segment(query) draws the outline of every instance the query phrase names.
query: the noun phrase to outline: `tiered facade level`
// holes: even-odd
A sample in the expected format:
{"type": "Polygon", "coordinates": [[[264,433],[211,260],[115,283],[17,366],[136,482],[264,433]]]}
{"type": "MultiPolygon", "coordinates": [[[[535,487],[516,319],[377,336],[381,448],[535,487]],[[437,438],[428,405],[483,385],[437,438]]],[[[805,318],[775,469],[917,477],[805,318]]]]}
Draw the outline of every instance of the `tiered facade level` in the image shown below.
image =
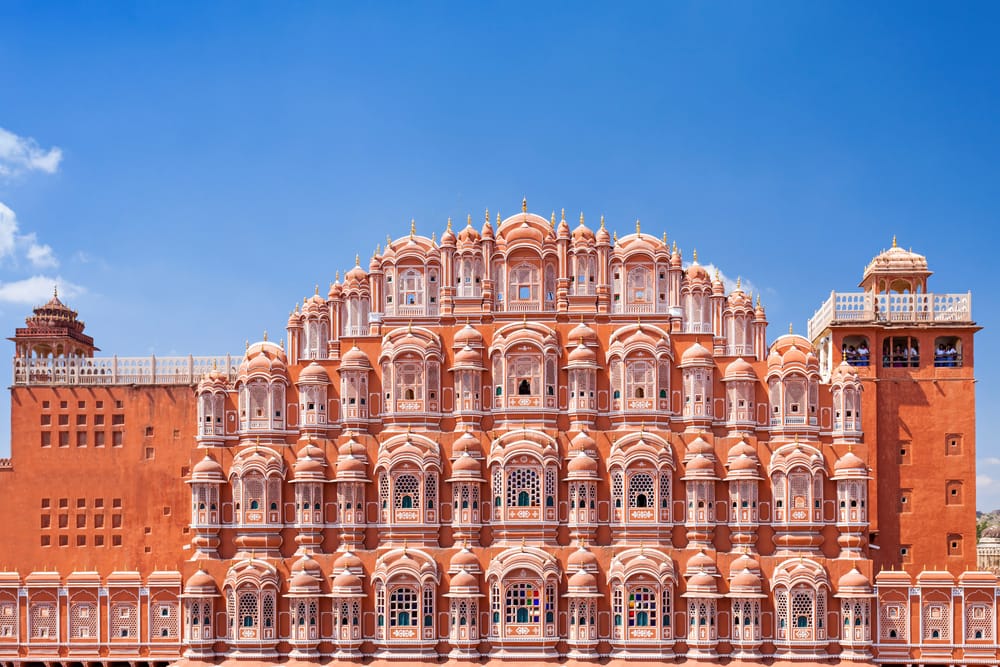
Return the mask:
{"type": "Polygon", "coordinates": [[[623,237],[530,214],[525,207],[513,217],[429,239],[412,231],[306,300],[288,318],[287,343],[249,343],[242,358],[99,359],[76,314],[54,297],[17,330],[12,395],[13,459],[3,463],[0,484],[17,509],[6,518],[0,578],[0,664],[389,661],[602,662],[637,659],[703,662],[868,661],[891,664],[997,664],[997,578],[975,568],[973,323],[969,295],[928,295],[926,260],[894,245],[866,267],[860,294],[834,294],[809,323],[809,338],[789,333],[767,343],[765,311],[738,287],[730,293],[699,264],[640,229],[623,237]]]}

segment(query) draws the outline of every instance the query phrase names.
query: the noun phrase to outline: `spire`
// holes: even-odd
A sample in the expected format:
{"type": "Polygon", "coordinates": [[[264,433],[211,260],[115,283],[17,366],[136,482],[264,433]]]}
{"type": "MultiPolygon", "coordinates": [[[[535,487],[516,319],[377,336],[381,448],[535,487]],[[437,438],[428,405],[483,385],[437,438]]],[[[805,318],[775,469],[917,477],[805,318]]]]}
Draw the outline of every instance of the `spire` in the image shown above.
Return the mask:
{"type": "Polygon", "coordinates": [[[641,235],[641,227],[640,220],[636,218],[636,233],[637,235],[641,235]]]}
{"type": "Polygon", "coordinates": [[[526,195],[522,200],[522,212],[527,212],[527,204],[526,195]]]}
{"type": "Polygon", "coordinates": [[[432,245],[436,244],[436,231],[432,231],[432,235],[431,239],[432,245]]]}
{"type": "Polygon", "coordinates": [[[696,263],[697,263],[698,259],[698,256],[697,249],[694,249],[693,252],[693,262],[696,263]]]}
{"type": "Polygon", "coordinates": [[[788,330],[788,334],[793,334],[793,324],[791,321],[789,324],[788,330]]]}
{"type": "Polygon", "coordinates": [[[490,222],[490,216],[488,208],[486,209],[485,210],[485,222],[488,223],[490,222]]]}
{"type": "Polygon", "coordinates": [[[555,229],[556,223],[555,214],[554,209],[551,213],[550,220],[550,226],[555,229]]]}
{"type": "Polygon", "coordinates": [[[268,339],[268,334],[266,328],[263,333],[263,340],[266,342],[268,339]]]}
{"type": "Polygon", "coordinates": [[[451,231],[452,227],[451,217],[449,216],[447,220],[447,226],[446,230],[449,231],[451,231]]]}
{"type": "Polygon", "coordinates": [[[667,236],[667,232],[663,232],[662,237],[662,242],[665,247],[668,246],[667,236]]]}
{"type": "Polygon", "coordinates": [[[471,219],[471,214],[467,214],[467,227],[471,227],[472,226],[471,219]]]}
{"type": "Polygon", "coordinates": [[[605,229],[605,221],[603,213],[600,217],[600,227],[601,229],[605,229]]]}
{"type": "Polygon", "coordinates": [[[391,245],[392,241],[391,236],[387,234],[386,239],[386,248],[388,249],[391,245]]]}
{"type": "Polygon", "coordinates": [[[316,284],[314,294],[317,295],[319,294],[319,288],[318,284],[316,284]]]}
{"type": "Polygon", "coordinates": [[[892,248],[897,248],[897,239],[896,235],[893,235],[892,244],[892,248]]]}
{"type": "Polygon", "coordinates": [[[613,240],[616,244],[618,241],[617,230],[613,234],[613,240]]]}
{"type": "Polygon", "coordinates": [[[741,276],[738,276],[736,283],[736,289],[739,290],[741,289],[741,276]]]}
{"type": "Polygon", "coordinates": [[[676,242],[675,240],[672,244],[672,254],[676,254],[678,251],[676,242]]]}
{"type": "Polygon", "coordinates": [[[335,282],[338,282],[339,284],[340,278],[340,272],[338,269],[335,273],[335,282]]]}
{"type": "Polygon", "coordinates": [[[581,210],[579,221],[580,226],[581,225],[584,225],[584,214],[581,210]]]}
{"type": "Polygon", "coordinates": [[[411,218],[410,235],[412,238],[416,233],[415,219],[411,218]]]}
{"type": "Polygon", "coordinates": [[[562,208],[561,211],[561,221],[564,222],[565,222],[565,208],[562,208]]]}
{"type": "Polygon", "coordinates": [[[355,265],[357,267],[361,266],[360,265],[360,258],[359,254],[356,254],[355,265]]]}
{"type": "Polygon", "coordinates": [[[53,290],[53,298],[58,298],[58,285],[54,283],[53,290]]]}

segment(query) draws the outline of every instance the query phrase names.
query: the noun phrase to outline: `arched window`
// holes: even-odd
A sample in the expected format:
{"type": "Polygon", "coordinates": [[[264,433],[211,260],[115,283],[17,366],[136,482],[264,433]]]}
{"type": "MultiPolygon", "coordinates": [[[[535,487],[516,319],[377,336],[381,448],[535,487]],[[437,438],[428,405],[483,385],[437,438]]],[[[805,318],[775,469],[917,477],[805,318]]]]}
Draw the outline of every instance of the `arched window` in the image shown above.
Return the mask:
{"type": "Polygon", "coordinates": [[[403,272],[400,277],[399,290],[400,288],[400,303],[404,306],[422,306],[424,302],[424,296],[423,273],[414,269],[410,269],[403,272]]]}
{"type": "Polygon", "coordinates": [[[509,275],[510,279],[509,300],[510,305],[520,304],[524,306],[533,305],[539,305],[539,298],[540,284],[538,267],[528,264],[521,264],[511,269],[509,275]]]}
{"type": "Polygon", "coordinates": [[[645,306],[654,303],[654,294],[652,282],[652,271],[647,267],[633,267],[628,271],[627,278],[627,297],[629,305],[645,306]]]}

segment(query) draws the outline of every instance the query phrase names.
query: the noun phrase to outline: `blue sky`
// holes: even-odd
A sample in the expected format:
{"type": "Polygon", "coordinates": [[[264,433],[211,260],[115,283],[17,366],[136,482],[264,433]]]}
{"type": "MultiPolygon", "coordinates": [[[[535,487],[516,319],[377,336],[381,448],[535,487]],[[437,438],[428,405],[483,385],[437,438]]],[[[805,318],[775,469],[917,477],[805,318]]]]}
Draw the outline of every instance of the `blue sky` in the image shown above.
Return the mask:
{"type": "Polygon", "coordinates": [[[853,290],[866,262],[898,235],[900,244],[929,256],[932,292],[974,292],[974,316],[986,328],[977,336],[979,507],[1000,508],[1000,361],[996,298],[988,291],[999,243],[1000,51],[995,35],[1000,6],[986,3],[781,3],[522,4],[162,3],[5,3],[0,6],[0,329],[11,333],[34,304],[47,300],[55,279],[105,352],[123,355],[237,353],[265,329],[282,334],[289,309],[386,238],[405,234],[413,217],[420,232],[443,231],[446,218],[481,220],[485,208],[513,213],[526,195],[531,209],[544,215],[561,208],[626,233],[640,217],[645,232],[663,232],[731,277],[741,275],[762,292],[774,337],[794,321],[797,332],[832,289],[853,290]]]}

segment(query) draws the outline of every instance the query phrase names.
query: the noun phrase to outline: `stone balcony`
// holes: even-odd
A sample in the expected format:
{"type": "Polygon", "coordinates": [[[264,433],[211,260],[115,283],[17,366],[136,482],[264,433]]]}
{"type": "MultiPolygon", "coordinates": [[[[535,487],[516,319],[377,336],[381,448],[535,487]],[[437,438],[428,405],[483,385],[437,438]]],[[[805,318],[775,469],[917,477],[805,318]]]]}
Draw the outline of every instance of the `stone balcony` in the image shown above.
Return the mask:
{"type": "Polygon", "coordinates": [[[235,379],[238,365],[242,360],[242,356],[221,355],[213,356],[157,357],[105,357],[17,358],[13,360],[13,382],[15,386],[70,385],[196,385],[206,373],[215,368],[225,372],[231,381],[235,379]]]}
{"type": "Polygon", "coordinates": [[[814,341],[830,324],[857,323],[972,323],[971,292],[963,294],[901,294],[845,293],[831,292],[830,296],[808,321],[808,338],[814,341]]]}

